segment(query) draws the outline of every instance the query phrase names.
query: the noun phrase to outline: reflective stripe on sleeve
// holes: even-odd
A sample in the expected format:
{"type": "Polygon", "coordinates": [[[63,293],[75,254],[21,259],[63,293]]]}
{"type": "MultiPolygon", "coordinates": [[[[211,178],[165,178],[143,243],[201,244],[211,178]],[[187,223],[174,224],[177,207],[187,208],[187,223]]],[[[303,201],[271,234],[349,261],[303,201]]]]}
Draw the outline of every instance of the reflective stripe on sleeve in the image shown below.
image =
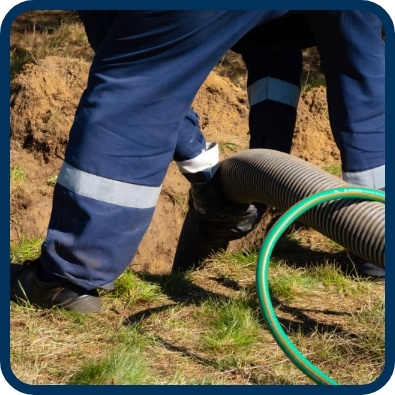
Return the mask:
{"type": "Polygon", "coordinates": [[[219,160],[219,149],[217,144],[212,142],[206,142],[206,150],[199,155],[194,158],[188,160],[176,162],[179,169],[182,173],[196,173],[202,171],[206,169],[211,168],[218,164],[219,160]]]}
{"type": "Polygon", "coordinates": [[[268,100],[278,102],[297,108],[300,95],[300,91],[299,87],[291,83],[272,77],[265,77],[253,83],[247,88],[249,104],[252,106],[263,101],[268,100]]]}
{"type": "Polygon", "coordinates": [[[57,183],[69,190],[79,195],[107,203],[113,204],[126,207],[143,209],[155,207],[159,197],[162,186],[156,187],[143,186],[134,184],[127,183],[98,176],[79,170],[64,162],[61,168],[58,176],[57,183]]]}

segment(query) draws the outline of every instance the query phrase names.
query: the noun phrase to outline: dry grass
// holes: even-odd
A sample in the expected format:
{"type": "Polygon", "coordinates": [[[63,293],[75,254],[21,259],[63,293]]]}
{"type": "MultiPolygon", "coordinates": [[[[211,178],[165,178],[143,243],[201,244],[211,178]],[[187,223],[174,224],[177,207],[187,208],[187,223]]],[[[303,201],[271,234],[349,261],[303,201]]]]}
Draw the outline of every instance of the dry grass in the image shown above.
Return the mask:
{"type": "MultiPolygon", "coordinates": [[[[71,384],[89,369],[92,383],[111,384],[160,384],[311,384],[310,380],[292,364],[275,342],[263,320],[255,289],[255,270],[256,254],[223,254],[213,257],[199,270],[182,277],[127,273],[137,286],[133,295],[135,303],[130,303],[130,296],[118,292],[120,285],[116,287],[115,294],[103,294],[104,309],[100,313],[88,316],[57,310],[37,310],[30,306],[11,305],[11,366],[16,376],[23,382],[37,384],[71,384]],[[129,381],[120,374],[126,361],[136,357],[132,351],[137,349],[143,367],[136,381],[129,381]],[[94,369],[111,360],[115,370],[109,377],[103,377],[94,369]],[[120,368],[113,354],[120,349],[125,355],[120,368]],[[147,289],[156,289],[154,296],[147,289]]],[[[293,278],[293,298],[281,298],[281,292],[274,291],[271,298],[278,318],[294,345],[319,368],[342,384],[364,384],[375,380],[381,373],[384,366],[384,294],[382,285],[341,276],[340,287],[336,274],[338,269],[330,264],[319,267],[298,269],[282,262],[273,264],[270,276],[272,282],[284,278],[293,278]],[[347,292],[339,292],[345,283],[347,292]],[[332,276],[332,282],[321,280],[332,276]]]]}
{"type": "MultiPolygon", "coordinates": [[[[17,378],[26,383],[41,384],[240,384],[248,385],[287,384],[313,384],[310,380],[296,367],[278,346],[265,323],[258,301],[255,280],[257,252],[218,254],[205,261],[200,269],[183,275],[155,275],[128,271],[118,279],[114,291],[102,294],[104,309],[99,313],[88,316],[56,309],[38,310],[31,306],[11,305],[11,367],[17,378]]],[[[278,319],[290,340],[312,363],[341,384],[366,384],[378,379],[384,367],[384,285],[348,276],[340,271],[341,264],[335,259],[329,260],[323,256],[341,257],[342,250],[317,232],[300,227],[279,239],[279,251],[274,251],[269,276],[272,302],[278,319]],[[301,246],[303,252],[295,250],[295,245],[301,246]],[[319,256],[323,261],[311,261],[319,256]],[[305,247],[314,245],[314,250],[305,247]],[[287,250],[297,252],[292,255],[287,250]]]]}

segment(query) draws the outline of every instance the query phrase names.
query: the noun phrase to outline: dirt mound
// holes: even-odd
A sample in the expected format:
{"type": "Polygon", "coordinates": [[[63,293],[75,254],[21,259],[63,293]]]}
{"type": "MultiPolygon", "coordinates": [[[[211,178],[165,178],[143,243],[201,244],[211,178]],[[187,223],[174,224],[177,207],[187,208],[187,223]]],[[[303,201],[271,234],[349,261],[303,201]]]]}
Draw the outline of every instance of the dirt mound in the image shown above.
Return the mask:
{"type": "MultiPolygon", "coordinates": [[[[30,64],[11,82],[11,166],[27,170],[26,185],[13,187],[11,194],[11,216],[10,221],[11,241],[17,241],[24,235],[29,236],[45,235],[50,213],[53,187],[49,181],[56,176],[63,160],[68,134],[79,98],[85,86],[90,64],[80,60],[55,57],[48,57],[34,64],[30,64]]],[[[212,72],[201,88],[193,104],[194,109],[199,113],[202,130],[208,140],[220,143],[221,159],[248,146],[248,104],[245,90],[234,85],[227,79],[212,72]]],[[[171,164],[168,171],[152,223],[133,262],[133,267],[137,270],[143,269],[152,272],[169,271],[186,210],[186,194],[189,186],[174,164],[171,164]]],[[[333,141],[329,125],[325,92],[325,88],[316,88],[302,95],[299,106],[292,153],[321,167],[332,165],[339,166],[339,153],[333,141]]],[[[247,247],[264,233],[267,223],[263,223],[259,229],[245,240],[231,243],[231,249],[247,247]]]]}

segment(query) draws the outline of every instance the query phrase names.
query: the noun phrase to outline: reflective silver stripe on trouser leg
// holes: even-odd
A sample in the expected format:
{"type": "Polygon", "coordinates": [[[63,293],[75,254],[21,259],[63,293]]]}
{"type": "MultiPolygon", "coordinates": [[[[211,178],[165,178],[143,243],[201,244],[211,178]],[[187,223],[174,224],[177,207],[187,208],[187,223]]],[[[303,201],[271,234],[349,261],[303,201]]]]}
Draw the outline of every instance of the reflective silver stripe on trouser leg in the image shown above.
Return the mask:
{"type": "Polygon", "coordinates": [[[62,186],[79,195],[87,197],[104,202],[118,205],[126,207],[141,208],[148,208],[155,207],[161,190],[161,186],[157,187],[153,187],[131,184],[94,175],[77,169],[64,162],[60,172],[57,181],[62,186]]]}
{"type": "Polygon", "coordinates": [[[351,184],[366,187],[378,189],[383,189],[385,186],[385,165],[383,165],[378,167],[358,172],[342,172],[343,180],[351,184]]]}
{"type": "Polygon", "coordinates": [[[285,104],[297,108],[300,95],[300,91],[299,87],[291,83],[272,77],[266,77],[256,81],[249,86],[248,86],[247,90],[250,107],[262,101],[269,100],[285,104]]]}
{"type": "Polygon", "coordinates": [[[154,187],[144,186],[122,182],[87,173],[65,163],[62,167],[55,187],[52,211],[47,236],[42,247],[42,253],[40,259],[45,272],[50,274],[53,281],[59,280],[75,284],[87,289],[101,288],[110,288],[111,284],[130,264],[149,225],[160,193],[161,186],[154,187]]]}

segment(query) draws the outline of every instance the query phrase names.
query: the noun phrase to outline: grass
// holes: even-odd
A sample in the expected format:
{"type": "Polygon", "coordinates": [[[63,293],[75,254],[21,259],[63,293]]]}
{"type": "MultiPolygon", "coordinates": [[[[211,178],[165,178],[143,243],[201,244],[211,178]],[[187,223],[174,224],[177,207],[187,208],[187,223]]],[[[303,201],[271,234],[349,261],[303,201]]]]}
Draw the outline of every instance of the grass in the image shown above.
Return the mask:
{"type": "Polygon", "coordinates": [[[207,322],[207,331],[201,340],[203,345],[214,351],[222,351],[226,353],[237,353],[239,349],[249,346],[255,343],[257,339],[258,329],[258,322],[253,312],[246,301],[241,298],[239,299],[222,300],[220,299],[209,299],[204,305],[199,314],[202,318],[203,322],[207,322]]]}
{"type": "Polygon", "coordinates": [[[312,291],[317,287],[318,283],[317,279],[313,276],[309,275],[308,271],[301,269],[296,269],[289,266],[283,261],[273,262],[272,265],[271,272],[275,271],[278,275],[271,277],[270,276],[269,287],[270,292],[283,300],[289,302],[296,299],[302,295],[307,291],[312,291]]]}
{"type": "Polygon", "coordinates": [[[302,94],[303,94],[309,91],[314,88],[322,86],[326,86],[326,80],[324,76],[320,73],[310,73],[309,71],[302,74],[301,83],[301,90],[302,94]]]}
{"type": "Polygon", "coordinates": [[[57,180],[57,176],[52,176],[48,178],[46,183],[47,183],[48,186],[54,187],[56,184],[57,180]]]}
{"type": "Polygon", "coordinates": [[[74,374],[70,379],[68,385],[86,385],[103,384],[114,385],[128,383],[148,384],[152,379],[149,372],[148,359],[148,355],[144,355],[144,351],[154,341],[148,336],[140,333],[137,327],[133,327],[121,332],[117,340],[118,346],[108,349],[103,357],[86,363],[83,368],[74,374]]]}
{"type": "Polygon", "coordinates": [[[176,192],[173,188],[169,187],[165,188],[163,188],[162,191],[169,199],[172,203],[175,208],[180,210],[184,212],[185,215],[185,213],[186,204],[188,197],[188,195],[184,193],[178,192],[176,192]]]}
{"type": "MultiPolygon", "coordinates": [[[[22,70],[25,64],[29,63],[33,63],[50,55],[55,56],[78,58],[91,59],[93,53],[86,39],[85,31],[79,20],[78,15],[74,12],[64,12],[62,19],[55,18],[47,20],[31,17],[32,23],[20,27],[16,25],[15,30],[20,32],[17,34],[13,34],[11,44],[10,69],[12,78],[22,70]]],[[[29,12],[25,13],[28,17],[29,12]]]]}
{"type": "MultiPolygon", "coordinates": [[[[11,367],[18,378],[26,383],[75,385],[89,384],[311,384],[310,380],[292,364],[275,342],[264,321],[257,299],[254,277],[257,253],[245,251],[235,253],[223,252],[207,259],[200,270],[180,275],[152,275],[128,270],[116,281],[114,291],[102,292],[103,312],[91,315],[83,315],[58,309],[40,310],[29,306],[11,305],[11,367]]],[[[289,257],[285,260],[275,251],[270,267],[269,284],[272,302],[281,325],[295,346],[318,367],[341,384],[365,384],[373,381],[381,374],[384,364],[384,293],[381,285],[350,277],[342,273],[336,265],[327,261],[322,264],[311,264],[303,268],[294,266],[289,257]]],[[[37,241],[25,239],[21,246],[13,246],[11,254],[21,260],[37,255],[37,241]]],[[[299,233],[295,231],[281,241],[281,245],[301,243],[306,234],[304,229],[299,233]]]]}
{"type": "Polygon", "coordinates": [[[324,166],[323,169],[324,170],[331,174],[336,176],[341,177],[342,172],[341,167],[334,165],[330,165],[332,166],[324,166]]]}
{"type": "Polygon", "coordinates": [[[26,177],[26,171],[23,169],[17,166],[13,166],[10,170],[10,182],[12,183],[16,183],[24,181],[26,177]]]}
{"type": "Polygon", "coordinates": [[[144,280],[140,278],[135,274],[131,271],[124,272],[117,280],[115,288],[110,294],[116,299],[122,299],[124,304],[127,306],[131,306],[137,304],[141,301],[148,302],[157,302],[161,300],[162,293],[160,291],[160,287],[157,285],[144,280]]]}
{"type": "Polygon", "coordinates": [[[219,142],[218,144],[220,152],[227,152],[234,153],[239,152],[242,148],[236,144],[228,142],[219,142]]]}
{"type": "Polygon", "coordinates": [[[28,237],[23,235],[19,241],[11,244],[10,253],[10,261],[14,263],[21,263],[25,261],[35,260],[39,255],[41,250],[41,245],[43,241],[44,241],[42,237],[28,237]]]}

